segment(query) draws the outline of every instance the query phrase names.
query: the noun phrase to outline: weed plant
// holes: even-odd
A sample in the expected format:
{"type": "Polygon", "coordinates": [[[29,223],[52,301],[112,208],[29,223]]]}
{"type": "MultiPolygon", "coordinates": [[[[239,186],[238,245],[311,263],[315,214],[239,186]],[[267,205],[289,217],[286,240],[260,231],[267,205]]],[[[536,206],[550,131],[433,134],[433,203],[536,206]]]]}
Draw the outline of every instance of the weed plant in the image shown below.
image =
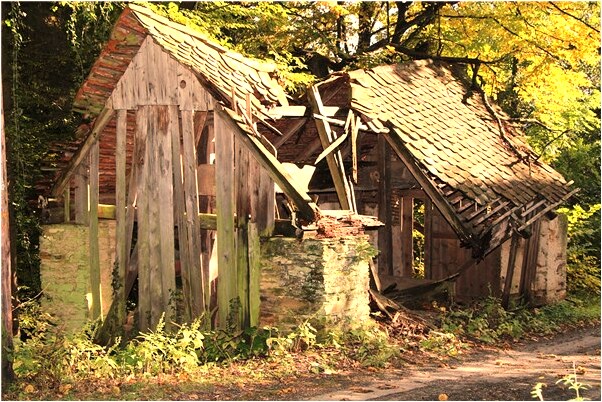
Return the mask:
{"type": "Polygon", "coordinates": [[[524,305],[519,305],[507,310],[502,307],[499,298],[489,297],[466,308],[451,308],[443,313],[440,324],[442,332],[463,336],[492,344],[502,340],[517,340],[528,334],[548,335],[558,331],[567,326],[576,325],[581,325],[587,322],[600,321],[600,295],[595,293],[583,292],[570,295],[564,300],[539,308],[529,308],[524,305]]]}

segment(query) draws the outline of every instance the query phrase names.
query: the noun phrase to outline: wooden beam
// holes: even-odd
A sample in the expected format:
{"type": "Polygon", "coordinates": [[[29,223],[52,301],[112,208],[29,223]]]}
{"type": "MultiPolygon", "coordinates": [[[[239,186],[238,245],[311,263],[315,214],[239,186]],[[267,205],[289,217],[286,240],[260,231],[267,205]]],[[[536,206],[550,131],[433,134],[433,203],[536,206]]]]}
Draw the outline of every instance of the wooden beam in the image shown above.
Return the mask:
{"type": "Polygon", "coordinates": [[[304,118],[297,121],[293,126],[289,128],[290,129],[274,142],[274,147],[277,149],[286,142],[290,138],[295,134],[307,123],[308,119],[304,118]]]}
{"type": "MultiPolygon", "coordinates": [[[[191,260],[190,261],[190,290],[193,298],[192,303],[192,318],[200,317],[205,312],[209,310],[208,303],[208,295],[209,289],[208,276],[208,272],[203,272],[202,256],[201,249],[201,237],[199,219],[199,206],[196,145],[194,127],[194,116],[192,111],[181,111],[183,150],[182,148],[183,163],[183,178],[185,199],[186,225],[188,246],[191,260]]],[[[174,123],[177,125],[177,117],[174,123]]]]}
{"type": "Polygon", "coordinates": [[[218,287],[217,291],[218,305],[218,328],[227,329],[234,324],[233,318],[238,316],[237,312],[233,310],[236,306],[237,301],[237,275],[234,213],[235,209],[234,134],[237,130],[237,126],[233,124],[226,114],[220,110],[220,105],[216,105],[214,126],[215,130],[216,162],[216,193],[217,215],[217,244],[218,266],[218,287]]]}
{"type": "MultiPolygon", "coordinates": [[[[219,115],[223,129],[234,133],[237,139],[242,141],[249,150],[251,154],[267,171],[270,176],[279,186],[293,201],[298,209],[298,216],[309,222],[314,221],[318,213],[318,208],[306,192],[298,188],[295,182],[290,176],[279,161],[264,146],[258,138],[249,133],[244,132],[240,126],[233,120],[237,117],[232,114],[227,109],[220,107],[216,107],[216,117],[219,115]]],[[[216,172],[220,169],[216,166],[216,172]]],[[[216,181],[219,187],[219,180],[216,181]]],[[[217,142],[217,132],[216,134],[216,144],[217,142]]],[[[219,218],[218,220],[218,230],[219,228],[219,218]]]]}
{"type": "Polygon", "coordinates": [[[402,196],[401,199],[401,246],[401,276],[411,278],[413,274],[413,198],[410,196],[402,196]]]}
{"type": "Polygon", "coordinates": [[[185,196],[182,171],[182,163],[181,140],[180,131],[177,125],[171,125],[172,147],[172,155],[174,178],[174,211],[175,221],[178,232],[178,245],[180,265],[180,276],[182,284],[183,306],[182,318],[184,322],[190,322],[193,317],[192,311],[193,295],[191,291],[191,282],[190,275],[192,264],[188,236],[186,228],[186,215],[185,196]]]}
{"type": "Polygon", "coordinates": [[[51,191],[51,196],[56,197],[63,192],[65,187],[69,182],[80,164],[88,155],[93,144],[98,140],[100,135],[114,114],[114,110],[112,108],[112,104],[109,98],[106,105],[95,120],[93,128],[77,151],[72,157],[69,163],[56,182],[51,191]]]}
{"type": "Polygon", "coordinates": [[[69,223],[70,221],[70,211],[71,207],[70,196],[70,185],[65,188],[63,196],[64,219],[64,223],[69,223]]]}
{"type": "Polygon", "coordinates": [[[89,175],[88,170],[88,161],[87,158],[77,167],[74,179],[74,207],[75,211],[74,218],[75,223],[84,225],[88,225],[88,179],[89,175]]]}
{"type": "Polygon", "coordinates": [[[512,235],[510,248],[508,264],[502,296],[501,304],[506,310],[509,306],[509,303],[511,292],[514,273],[517,253],[518,252],[519,236],[515,231],[512,235]]]}
{"type": "MultiPolygon", "coordinates": [[[[341,209],[350,209],[351,204],[345,176],[344,168],[340,154],[339,152],[337,155],[328,154],[326,158],[327,162],[336,190],[341,209]]],[[[315,122],[323,149],[327,149],[333,141],[332,135],[330,127],[326,121],[319,119],[315,119],[315,122]]],[[[312,108],[314,113],[325,115],[319,92],[317,86],[313,86],[308,93],[308,99],[312,108]]]]}
{"type": "Polygon", "coordinates": [[[327,148],[322,151],[313,164],[316,165],[324,158],[326,157],[334,151],[346,140],[348,136],[347,134],[343,134],[330,144],[327,148]]]}
{"type": "Polygon", "coordinates": [[[352,179],[355,184],[358,184],[358,149],[357,144],[358,140],[359,128],[361,123],[361,119],[358,115],[355,119],[352,110],[350,110],[351,122],[351,128],[350,126],[351,134],[351,144],[352,166],[352,179]]]}
{"type": "Polygon", "coordinates": [[[402,140],[394,129],[389,132],[382,134],[392,148],[403,162],[413,176],[458,235],[458,236],[463,243],[473,245],[473,235],[465,228],[454,210],[440,194],[435,185],[422,171],[416,164],[415,159],[405,146],[402,140]]]}
{"type": "Polygon", "coordinates": [[[91,319],[95,320],[102,317],[101,284],[100,259],[99,250],[98,225],[98,208],[99,186],[99,144],[96,140],[90,147],[89,158],[90,158],[89,177],[89,256],[90,268],[91,308],[91,319]]]}
{"type": "Polygon", "coordinates": [[[251,327],[255,327],[259,325],[260,308],[260,300],[261,260],[260,239],[256,223],[250,222],[248,228],[248,255],[249,277],[249,324],[251,327]]]}
{"type": "Polygon", "coordinates": [[[572,191],[566,194],[566,195],[556,202],[547,206],[547,207],[543,209],[531,218],[517,229],[519,231],[526,229],[530,225],[548,212],[555,208],[567,200],[572,196],[577,193],[581,189],[577,188],[572,191]]]}
{"type": "Polygon", "coordinates": [[[249,198],[250,194],[249,181],[252,180],[255,186],[255,181],[249,175],[249,161],[250,157],[249,152],[241,141],[235,140],[235,170],[236,174],[235,183],[236,200],[235,204],[237,220],[236,221],[236,250],[237,260],[236,264],[237,276],[237,288],[239,307],[238,320],[236,324],[237,329],[242,329],[250,327],[249,294],[249,283],[250,275],[249,271],[248,240],[248,227],[250,211],[250,202],[249,198]]]}
{"type": "Polygon", "coordinates": [[[158,106],[158,130],[154,133],[157,149],[157,177],[158,197],[152,201],[158,206],[158,220],[160,236],[160,269],[162,303],[160,312],[165,314],[165,321],[169,329],[172,322],[176,320],[176,306],[177,300],[175,296],[176,289],[175,272],[174,206],[173,199],[173,169],[171,143],[172,145],[171,130],[179,126],[178,105],[158,106]]]}
{"type": "Polygon", "coordinates": [[[125,285],[129,250],[127,249],[126,218],[126,150],[127,128],[127,110],[118,110],[117,115],[115,160],[116,162],[116,228],[115,239],[116,249],[117,287],[113,290],[114,298],[113,302],[117,310],[116,312],[117,330],[122,333],[112,334],[115,336],[122,335],[123,331],[123,326],[126,320],[126,304],[125,285]]]}
{"type": "Polygon", "coordinates": [[[378,246],[380,253],[378,257],[378,272],[382,274],[394,275],[392,244],[392,214],[390,181],[390,155],[389,148],[384,138],[379,135],[377,144],[378,154],[378,171],[379,175],[378,200],[378,219],[386,225],[378,229],[378,246]]]}
{"type": "Polygon", "coordinates": [[[306,112],[306,106],[301,106],[289,105],[287,106],[277,106],[272,108],[268,110],[267,114],[271,117],[277,118],[278,119],[282,117],[303,117],[306,112]]]}
{"type": "Polygon", "coordinates": [[[151,317],[152,313],[150,295],[150,250],[149,235],[150,227],[149,204],[150,195],[148,190],[147,179],[149,175],[149,158],[148,151],[150,140],[148,135],[149,129],[148,125],[149,117],[149,106],[140,106],[136,114],[136,136],[138,155],[135,155],[137,164],[139,164],[137,194],[137,210],[138,234],[137,238],[138,254],[138,322],[140,331],[146,331],[150,329],[151,317]]]}

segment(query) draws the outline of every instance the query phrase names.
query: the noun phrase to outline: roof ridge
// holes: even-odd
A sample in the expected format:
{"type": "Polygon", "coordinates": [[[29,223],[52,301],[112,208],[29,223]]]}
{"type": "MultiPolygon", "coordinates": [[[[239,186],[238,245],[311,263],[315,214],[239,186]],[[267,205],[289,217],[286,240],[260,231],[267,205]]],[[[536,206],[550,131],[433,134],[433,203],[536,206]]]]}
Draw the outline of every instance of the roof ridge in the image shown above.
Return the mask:
{"type": "MultiPolygon", "coordinates": [[[[186,25],[173,21],[168,18],[156,13],[152,10],[146,7],[135,4],[128,4],[127,6],[136,16],[139,13],[169,27],[177,30],[184,34],[191,36],[201,41],[206,45],[217,51],[223,56],[229,57],[259,71],[272,72],[276,71],[278,67],[276,63],[256,59],[243,55],[235,50],[229,49],[218,43],[207,35],[200,31],[191,28],[186,25]]],[[[149,35],[154,36],[149,30],[149,35]]]]}

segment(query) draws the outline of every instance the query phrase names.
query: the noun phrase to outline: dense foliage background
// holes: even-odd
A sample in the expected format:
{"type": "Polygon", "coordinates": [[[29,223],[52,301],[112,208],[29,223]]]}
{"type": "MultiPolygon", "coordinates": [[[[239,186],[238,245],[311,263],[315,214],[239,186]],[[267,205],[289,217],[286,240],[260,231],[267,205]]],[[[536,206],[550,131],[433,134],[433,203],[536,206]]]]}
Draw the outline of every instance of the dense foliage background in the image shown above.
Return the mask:
{"type": "MultiPolygon", "coordinates": [[[[523,128],[537,153],[582,189],[575,204],[563,209],[570,217],[570,287],[589,287],[600,291],[600,5],[596,2],[391,2],[301,1],[295,2],[184,2],[147,4],[157,12],[202,31],[227,46],[253,57],[271,59],[282,65],[281,81],[302,97],[304,85],[335,70],[352,69],[416,58],[432,57],[461,62],[469,76],[513,118],[513,123],[523,128]]],[[[81,118],[71,112],[71,101],[109,35],[112,25],[126,4],[117,2],[2,2],[2,74],[7,136],[11,204],[13,208],[18,282],[26,288],[21,295],[30,297],[40,293],[38,246],[39,222],[33,211],[37,197],[33,185],[40,174],[40,159],[52,156],[52,142],[72,138],[81,118]]]]}

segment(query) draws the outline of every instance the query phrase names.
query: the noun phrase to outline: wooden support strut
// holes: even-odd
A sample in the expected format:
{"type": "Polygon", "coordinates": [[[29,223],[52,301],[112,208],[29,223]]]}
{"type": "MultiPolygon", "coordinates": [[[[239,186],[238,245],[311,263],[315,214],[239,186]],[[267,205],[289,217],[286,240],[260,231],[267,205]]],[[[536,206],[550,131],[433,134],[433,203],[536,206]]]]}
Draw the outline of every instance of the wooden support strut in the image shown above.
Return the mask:
{"type": "MultiPolygon", "coordinates": [[[[342,158],[339,151],[335,155],[329,154],[326,156],[327,162],[337,193],[341,209],[346,210],[350,209],[351,205],[347,182],[346,181],[344,168],[342,158]]],[[[328,123],[322,119],[314,119],[322,145],[325,150],[329,147],[334,140],[328,123]]],[[[325,115],[319,92],[317,87],[314,85],[308,93],[308,99],[314,112],[320,115],[325,115]]]]}
{"type": "Polygon", "coordinates": [[[89,253],[91,298],[92,296],[91,317],[94,320],[102,317],[101,284],[100,261],[99,248],[98,225],[99,169],[98,171],[99,161],[99,144],[96,140],[91,146],[89,154],[90,159],[89,178],[89,208],[88,212],[89,218],[89,253]]]}
{"type": "Polygon", "coordinates": [[[465,228],[453,209],[440,195],[436,187],[415,164],[412,156],[409,151],[405,148],[403,142],[397,133],[393,129],[388,133],[383,134],[393,149],[404,163],[428,196],[437,207],[458,235],[462,242],[468,244],[472,244],[472,234],[465,228]]]}
{"type": "MultiPolygon", "coordinates": [[[[268,173],[274,181],[293,201],[298,209],[298,216],[309,222],[314,221],[318,213],[318,209],[309,195],[297,187],[294,181],[282,166],[275,156],[271,154],[257,137],[243,131],[233,120],[237,117],[229,113],[227,109],[218,106],[215,111],[216,115],[220,117],[225,128],[232,131],[236,136],[248,148],[252,155],[257,161],[268,173]]],[[[216,135],[216,144],[217,142],[217,133],[216,135]]],[[[219,218],[218,220],[218,229],[219,227],[219,218]]]]}

